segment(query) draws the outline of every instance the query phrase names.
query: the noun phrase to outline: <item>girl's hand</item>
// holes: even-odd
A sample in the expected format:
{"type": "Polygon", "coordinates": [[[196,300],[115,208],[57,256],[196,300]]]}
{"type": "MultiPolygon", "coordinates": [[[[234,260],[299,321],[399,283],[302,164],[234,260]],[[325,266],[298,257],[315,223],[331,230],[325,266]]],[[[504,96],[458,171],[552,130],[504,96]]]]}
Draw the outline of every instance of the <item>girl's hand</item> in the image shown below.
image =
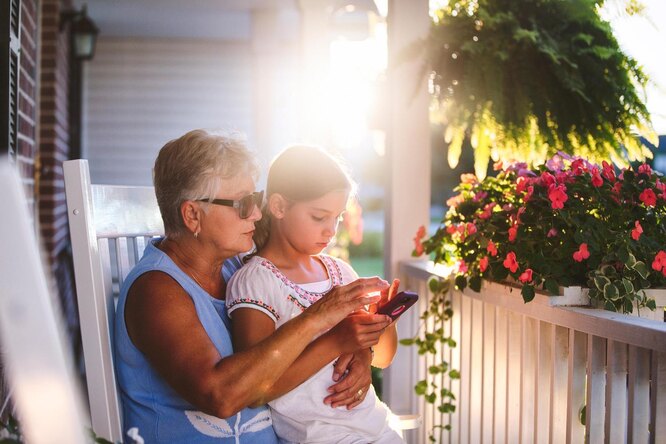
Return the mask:
{"type": "Polygon", "coordinates": [[[392,283],[389,288],[381,292],[381,299],[374,304],[370,305],[369,310],[372,313],[377,313],[378,307],[383,305],[387,303],[393,299],[398,292],[398,290],[400,283],[400,279],[394,279],[392,283]]]}
{"type": "Polygon", "coordinates": [[[360,404],[365,398],[372,382],[371,373],[371,368],[372,354],[369,348],[358,350],[353,354],[345,354],[341,356],[335,364],[334,379],[336,374],[345,374],[342,380],[327,389],[331,394],[324,399],[324,403],[329,404],[333,407],[344,406],[349,410],[360,404]]]}
{"type": "Polygon", "coordinates": [[[320,332],[326,331],[334,327],[350,313],[368,304],[376,303],[382,296],[376,295],[370,296],[369,293],[374,293],[383,291],[388,288],[388,283],[382,279],[375,277],[371,278],[360,278],[349,284],[333,288],[329,293],[304,311],[303,315],[307,316],[314,320],[320,328],[320,332]]]}
{"type": "Polygon", "coordinates": [[[377,344],[380,337],[393,320],[389,317],[384,315],[371,314],[366,312],[357,312],[350,315],[333,328],[328,334],[332,335],[339,345],[339,349],[344,353],[351,353],[357,350],[368,348],[377,344]]]}

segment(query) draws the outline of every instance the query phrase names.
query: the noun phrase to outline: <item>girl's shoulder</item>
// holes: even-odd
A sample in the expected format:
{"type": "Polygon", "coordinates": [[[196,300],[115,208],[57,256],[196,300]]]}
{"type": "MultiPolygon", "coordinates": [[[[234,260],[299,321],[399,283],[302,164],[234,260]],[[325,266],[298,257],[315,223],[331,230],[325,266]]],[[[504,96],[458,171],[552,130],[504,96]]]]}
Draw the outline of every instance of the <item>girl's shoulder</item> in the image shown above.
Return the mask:
{"type": "Polygon", "coordinates": [[[329,271],[329,273],[333,273],[337,272],[340,276],[344,284],[348,283],[354,280],[358,279],[358,275],[353,268],[349,263],[339,258],[334,257],[326,254],[319,254],[318,256],[325,265],[329,271]]]}

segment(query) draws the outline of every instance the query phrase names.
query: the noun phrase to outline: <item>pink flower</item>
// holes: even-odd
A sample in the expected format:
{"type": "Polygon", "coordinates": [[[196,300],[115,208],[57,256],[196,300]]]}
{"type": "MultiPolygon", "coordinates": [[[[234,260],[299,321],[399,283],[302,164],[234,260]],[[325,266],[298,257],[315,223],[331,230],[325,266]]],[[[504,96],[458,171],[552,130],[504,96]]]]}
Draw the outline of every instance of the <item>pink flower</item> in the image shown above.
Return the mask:
{"type": "Polygon", "coordinates": [[[474,174],[468,173],[464,173],[466,174],[461,174],[461,183],[466,184],[476,184],[478,183],[478,179],[474,174]]]}
{"type": "Polygon", "coordinates": [[[496,256],[498,252],[496,247],[495,244],[491,241],[489,241],[487,247],[487,251],[494,257],[496,256]]]}
{"type": "Polygon", "coordinates": [[[456,208],[458,205],[464,201],[464,197],[460,194],[450,198],[446,201],[446,205],[451,208],[456,208]]]}
{"type": "Polygon", "coordinates": [[[468,269],[468,267],[466,263],[464,261],[460,260],[458,263],[458,272],[461,274],[467,273],[468,269]]]}
{"type": "Polygon", "coordinates": [[[613,192],[618,195],[621,193],[622,183],[623,182],[616,182],[613,186],[613,192]]]}
{"type": "Polygon", "coordinates": [[[652,264],[652,268],[656,271],[661,271],[664,276],[666,276],[666,253],[662,250],[660,250],[656,255],[654,260],[652,264]]]}
{"type": "Polygon", "coordinates": [[[519,266],[517,262],[515,253],[513,252],[509,252],[503,262],[504,267],[508,269],[513,273],[514,273],[518,270],[519,266]]]}
{"type": "Polygon", "coordinates": [[[528,179],[525,177],[518,177],[516,181],[516,193],[519,194],[523,192],[526,188],[529,183],[528,179]]]}
{"type": "Polygon", "coordinates": [[[547,236],[549,238],[554,237],[558,235],[558,230],[556,228],[552,228],[548,231],[547,236]]]}
{"type": "Polygon", "coordinates": [[[487,269],[489,262],[489,258],[486,256],[484,256],[480,259],[479,264],[479,268],[481,273],[485,272],[486,268],[487,269]]]}
{"type": "Polygon", "coordinates": [[[548,196],[551,202],[552,209],[562,209],[565,203],[568,199],[566,192],[566,188],[563,184],[556,186],[550,186],[548,193],[548,196]]]}
{"type": "Polygon", "coordinates": [[[652,170],[649,164],[643,163],[645,164],[640,165],[638,169],[639,174],[644,174],[648,175],[648,176],[652,174],[652,170]]]}
{"type": "Polygon", "coordinates": [[[457,230],[457,226],[453,224],[446,226],[446,232],[451,235],[455,233],[457,230]]]}
{"type": "Polygon", "coordinates": [[[615,173],[614,169],[613,169],[612,165],[605,161],[603,161],[602,164],[602,176],[604,177],[611,182],[613,182],[616,180],[615,173]]]}
{"type": "Polygon", "coordinates": [[[656,204],[656,196],[653,190],[649,188],[646,189],[642,191],[639,197],[639,199],[647,206],[654,207],[656,204]]]}
{"type": "Polygon", "coordinates": [[[573,255],[573,259],[578,262],[581,262],[586,259],[589,258],[590,254],[588,250],[588,246],[586,243],[582,243],[579,247],[578,251],[574,252],[573,255]]]}
{"type": "Polygon", "coordinates": [[[636,228],[632,229],[631,236],[634,240],[639,241],[640,237],[643,232],[642,226],[638,220],[636,220],[635,223],[635,227],[636,228]]]}
{"type": "Polygon", "coordinates": [[[603,180],[600,174],[598,167],[594,166],[593,166],[590,171],[590,172],[592,179],[591,181],[593,186],[598,187],[602,186],[603,184],[603,180]]]}
{"type": "Polygon", "coordinates": [[[532,281],[533,275],[532,277],[533,271],[533,270],[529,268],[528,268],[519,276],[519,280],[524,283],[527,283],[532,281]]]}
{"type": "Polygon", "coordinates": [[[467,235],[471,235],[476,233],[477,232],[477,228],[475,224],[471,222],[468,222],[466,225],[467,235]]]}
{"type": "Polygon", "coordinates": [[[513,226],[509,228],[508,233],[508,238],[510,242],[514,242],[517,236],[517,225],[513,225],[513,226]]]}
{"type": "Polygon", "coordinates": [[[413,237],[414,246],[415,246],[413,254],[417,256],[421,256],[424,252],[424,248],[421,240],[426,236],[426,230],[425,228],[422,224],[418,229],[416,234],[414,238],[413,237]]]}
{"type": "Polygon", "coordinates": [[[474,202],[479,202],[479,201],[484,199],[487,197],[488,193],[484,191],[481,191],[474,194],[473,199],[474,202]]]}

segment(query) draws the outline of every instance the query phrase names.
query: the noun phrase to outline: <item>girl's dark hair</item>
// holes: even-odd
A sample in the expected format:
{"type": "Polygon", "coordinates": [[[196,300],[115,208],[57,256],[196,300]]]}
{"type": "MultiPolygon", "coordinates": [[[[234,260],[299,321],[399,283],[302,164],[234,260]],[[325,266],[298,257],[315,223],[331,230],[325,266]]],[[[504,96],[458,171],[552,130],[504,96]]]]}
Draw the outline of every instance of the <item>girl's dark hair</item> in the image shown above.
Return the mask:
{"type": "MultiPolygon", "coordinates": [[[[345,190],[352,194],[356,192],[356,185],[340,161],[324,150],[313,146],[293,146],[286,149],[276,156],[272,162],[268,172],[266,190],[266,203],[272,194],[278,193],[288,200],[294,202],[302,202],[316,199],[323,196],[332,191],[345,190]]],[[[262,210],[263,218],[256,224],[254,238],[258,248],[262,247],[268,239],[270,228],[270,213],[266,204],[262,210]]]]}

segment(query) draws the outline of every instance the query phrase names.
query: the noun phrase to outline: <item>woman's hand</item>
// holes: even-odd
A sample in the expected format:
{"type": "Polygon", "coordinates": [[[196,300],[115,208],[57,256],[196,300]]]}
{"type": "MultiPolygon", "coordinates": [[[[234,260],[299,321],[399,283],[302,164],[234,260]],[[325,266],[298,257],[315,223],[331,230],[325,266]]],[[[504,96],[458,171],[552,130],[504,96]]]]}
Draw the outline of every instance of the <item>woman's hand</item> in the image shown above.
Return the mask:
{"type": "Polygon", "coordinates": [[[371,278],[360,278],[353,282],[346,285],[335,287],[325,296],[305,310],[303,314],[315,320],[321,331],[326,331],[332,328],[346,317],[350,313],[363,307],[366,305],[375,303],[382,297],[377,294],[371,296],[368,294],[385,291],[389,286],[387,282],[377,277],[371,278]]]}
{"type": "Polygon", "coordinates": [[[377,344],[381,335],[393,320],[389,316],[383,315],[371,314],[365,311],[358,311],[348,316],[327,333],[334,337],[335,341],[339,344],[339,349],[344,353],[352,353],[360,349],[365,349],[377,344]]]}
{"type": "Polygon", "coordinates": [[[324,403],[329,404],[334,408],[340,406],[345,406],[348,410],[353,408],[360,404],[365,398],[372,382],[371,373],[371,368],[372,354],[369,348],[357,350],[354,354],[347,353],[343,355],[336,361],[335,366],[333,379],[338,380],[342,374],[343,376],[342,380],[327,389],[331,394],[324,399],[324,403]]]}

